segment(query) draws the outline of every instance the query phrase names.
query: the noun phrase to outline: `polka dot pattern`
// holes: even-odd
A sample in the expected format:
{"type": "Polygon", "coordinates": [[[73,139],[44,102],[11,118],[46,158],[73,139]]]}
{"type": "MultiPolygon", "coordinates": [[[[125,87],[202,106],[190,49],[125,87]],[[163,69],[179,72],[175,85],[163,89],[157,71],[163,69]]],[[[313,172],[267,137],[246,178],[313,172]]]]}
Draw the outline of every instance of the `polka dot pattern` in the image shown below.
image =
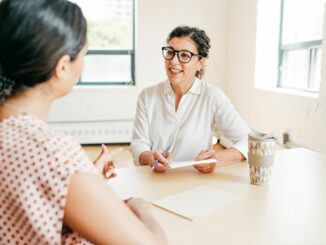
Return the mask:
{"type": "Polygon", "coordinates": [[[75,173],[83,173],[98,174],[97,170],[82,150],[80,145],[69,138],[57,132],[42,121],[28,115],[21,115],[8,118],[0,122],[0,244],[91,244],[77,234],[63,226],[64,210],[70,177],[75,173]]]}

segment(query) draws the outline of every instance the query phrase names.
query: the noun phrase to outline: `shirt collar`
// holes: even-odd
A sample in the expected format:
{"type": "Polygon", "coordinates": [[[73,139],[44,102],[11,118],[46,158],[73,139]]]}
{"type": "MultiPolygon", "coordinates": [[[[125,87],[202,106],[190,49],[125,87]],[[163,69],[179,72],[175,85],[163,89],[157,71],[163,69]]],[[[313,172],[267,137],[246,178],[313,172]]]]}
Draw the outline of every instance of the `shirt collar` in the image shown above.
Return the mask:
{"type": "MultiPolygon", "coordinates": [[[[201,93],[201,89],[202,85],[201,87],[202,81],[200,79],[196,78],[195,79],[195,80],[193,84],[188,92],[188,93],[195,94],[199,95],[201,93]]],[[[164,95],[166,95],[170,93],[173,93],[173,89],[172,88],[169,80],[165,80],[167,81],[164,84],[164,95]]]]}

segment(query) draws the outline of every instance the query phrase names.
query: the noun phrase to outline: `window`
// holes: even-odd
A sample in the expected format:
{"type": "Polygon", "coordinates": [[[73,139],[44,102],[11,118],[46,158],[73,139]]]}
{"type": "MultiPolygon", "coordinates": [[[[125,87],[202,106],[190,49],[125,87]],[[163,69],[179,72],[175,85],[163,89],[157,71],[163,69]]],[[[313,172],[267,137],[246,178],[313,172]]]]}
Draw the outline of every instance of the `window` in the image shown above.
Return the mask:
{"type": "Polygon", "coordinates": [[[88,23],[88,41],[89,49],[85,61],[85,65],[83,73],[77,85],[81,86],[86,85],[130,85],[134,84],[135,78],[135,74],[134,70],[135,64],[135,53],[134,8],[134,0],[82,0],[72,0],[81,7],[88,23]]]}
{"type": "Polygon", "coordinates": [[[311,92],[319,92],[321,73],[321,50],[325,0],[281,0],[281,8],[279,48],[279,59],[278,82],[278,87],[294,89],[311,92]]]}

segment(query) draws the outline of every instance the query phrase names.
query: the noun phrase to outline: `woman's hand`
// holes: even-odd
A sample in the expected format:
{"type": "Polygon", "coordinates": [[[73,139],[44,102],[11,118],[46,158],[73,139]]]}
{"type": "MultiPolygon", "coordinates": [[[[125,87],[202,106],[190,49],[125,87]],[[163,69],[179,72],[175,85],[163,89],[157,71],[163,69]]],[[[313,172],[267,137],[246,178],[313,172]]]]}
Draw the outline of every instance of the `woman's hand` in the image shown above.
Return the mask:
{"type": "Polygon", "coordinates": [[[112,156],[117,153],[122,151],[122,148],[109,152],[107,148],[103,143],[102,145],[102,149],[100,154],[96,160],[95,159],[94,163],[99,170],[102,174],[105,179],[109,179],[114,177],[117,175],[115,171],[115,167],[114,163],[112,159],[112,156]]]}
{"type": "Polygon", "coordinates": [[[213,172],[217,165],[218,164],[219,167],[225,166],[231,164],[239,162],[246,159],[238,149],[231,147],[227,149],[220,149],[215,151],[213,150],[209,150],[201,151],[199,154],[196,158],[196,160],[201,160],[208,159],[212,158],[217,160],[217,163],[205,164],[199,164],[193,166],[199,171],[205,173],[209,173],[213,172]]]}
{"type": "Polygon", "coordinates": [[[172,154],[168,152],[166,153],[163,152],[161,148],[159,151],[157,151],[153,152],[155,161],[150,164],[150,166],[153,170],[154,172],[158,172],[162,173],[166,171],[166,170],[170,168],[169,165],[172,159],[172,154]],[[157,162],[158,160],[158,164],[157,162]]]}
{"type": "MultiPolygon", "coordinates": [[[[201,164],[193,165],[199,172],[206,173],[210,173],[214,171],[216,167],[216,163],[210,163],[208,164],[201,164]]],[[[213,158],[217,160],[218,160],[217,157],[216,152],[213,150],[207,151],[209,150],[204,150],[206,151],[202,151],[197,155],[196,160],[212,159],[213,158]]]]}
{"type": "Polygon", "coordinates": [[[172,159],[172,154],[169,152],[165,153],[164,154],[162,149],[161,149],[157,151],[148,151],[144,152],[140,155],[140,159],[141,165],[148,165],[152,168],[154,172],[160,172],[160,173],[164,172],[171,167],[168,166],[172,159]],[[156,165],[157,166],[153,168],[154,163],[156,165]],[[156,161],[158,161],[157,165],[156,162],[156,161]]]}

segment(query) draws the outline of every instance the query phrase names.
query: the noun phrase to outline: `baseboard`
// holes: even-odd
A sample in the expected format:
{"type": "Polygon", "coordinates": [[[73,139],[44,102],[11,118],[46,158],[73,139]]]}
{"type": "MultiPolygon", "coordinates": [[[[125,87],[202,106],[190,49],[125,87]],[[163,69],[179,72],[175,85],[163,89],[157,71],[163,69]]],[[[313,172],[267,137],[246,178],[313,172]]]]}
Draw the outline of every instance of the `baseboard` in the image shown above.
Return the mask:
{"type": "Polygon", "coordinates": [[[130,143],[133,127],[133,120],[125,120],[123,121],[114,121],[92,122],[55,122],[49,123],[60,131],[69,136],[70,136],[81,144],[90,144],[113,143],[130,143]]]}

